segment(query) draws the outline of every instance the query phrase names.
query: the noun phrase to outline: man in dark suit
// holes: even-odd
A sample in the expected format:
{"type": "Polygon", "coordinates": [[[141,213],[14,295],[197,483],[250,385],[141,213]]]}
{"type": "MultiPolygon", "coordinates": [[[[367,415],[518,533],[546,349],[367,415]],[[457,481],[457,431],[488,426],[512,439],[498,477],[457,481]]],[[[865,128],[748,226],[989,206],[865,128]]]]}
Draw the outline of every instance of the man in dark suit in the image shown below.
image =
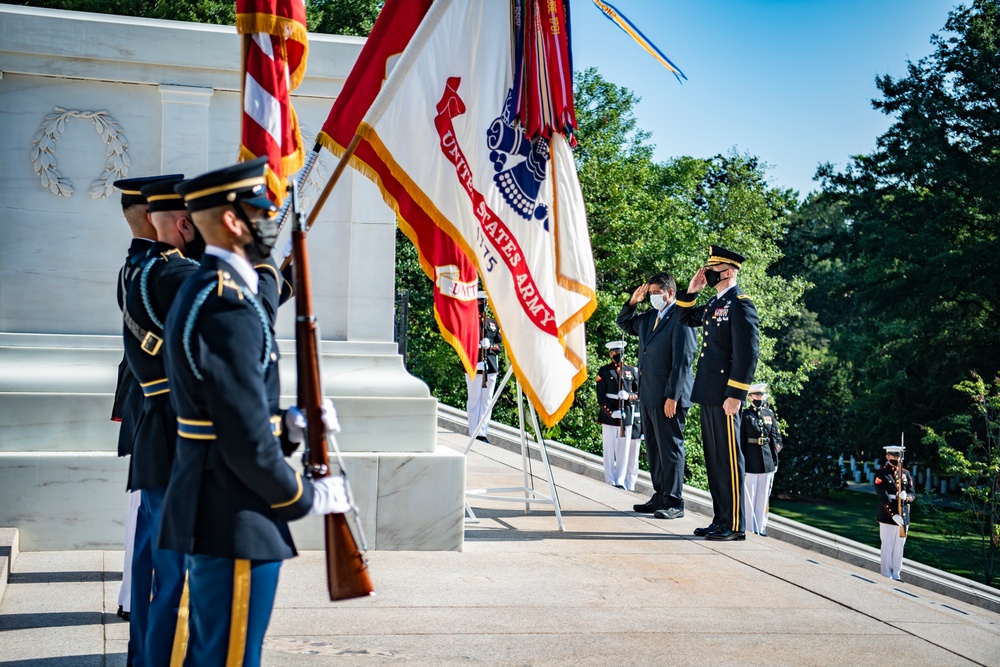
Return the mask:
{"type": "Polygon", "coordinates": [[[687,411],[691,406],[692,375],[691,370],[696,348],[694,331],[678,324],[675,305],[676,281],[668,273],[658,273],[637,289],[618,314],[617,324],[624,332],[639,336],[638,364],[640,404],[654,494],[648,502],[633,506],[636,512],[654,514],[657,518],[672,519],[684,516],[683,488],[685,464],[685,455],[683,435],[687,411]],[[636,306],[648,293],[653,308],[637,315],[636,306]]]}
{"type": "Polygon", "coordinates": [[[678,319],[683,326],[702,328],[703,343],[692,395],[693,401],[699,404],[706,471],[713,503],[713,521],[708,527],[695,529],[695,535],[711,540],[745,540],[745,519],[742,505],[745,469],[740,443],[740,410],[753,381],[758,359],[759,339],[759,321],[756,309],[750,297],[742,293],[737,285],[737,274],[746,257],[719,246],[711,246],[707,263],[696,272],[687,289],[677,294],[678,319]],[[698,294],[705,286],[714,287],[717,293],[702,306],[696,306],[698,294]]]}

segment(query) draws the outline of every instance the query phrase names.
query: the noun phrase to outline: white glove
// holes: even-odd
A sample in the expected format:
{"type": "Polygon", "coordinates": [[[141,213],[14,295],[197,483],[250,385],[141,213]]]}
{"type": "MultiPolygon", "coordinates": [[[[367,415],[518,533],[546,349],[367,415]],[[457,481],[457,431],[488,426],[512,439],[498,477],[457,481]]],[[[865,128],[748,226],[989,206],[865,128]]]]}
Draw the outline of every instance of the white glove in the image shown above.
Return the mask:
{"type": "Polygon", "coordinates": [[[293,251],[293,245],[292,240],[293,239],[289,238],[284,247],[282,253],[282,259],[289,257],[293,251]]]}
{"type": "Polygon", "coordinates": [[[621,390],[617,395],[618,399],[623,400],[629,400],[630,396],[629,392],[625,390],[621,390]]]}
{"type": "Polygon", "coordinates": [[[313,515],[339,514],[346,513],[350,508],[342,475],[333,475],[313,481],[314,497],[312,506],[308,514],[313,515]]]}
{"type": "MultiPolygon", "coordinates": [[[[296,406],[290,406],[286,412],[285,419],[288,441],[294,443],[301,443],[305,438],[305,430],[307,426],[307,419],[304,413],[296,406]]],[[[336,434],[341,431],[335,407],[330,398],[324,398],[322,405],[322,417],[326,430],[336,434]]]]}
{"type": "Polygon", "coordinates": [[[322,417],[326,430],[335,434],[340,432],[341,428],[338,420],[336,408],[330,398],[324,398],[322,405],[322,417]]]}
{"type": "Polygon", "coordinates": [[[483,371],[487,370],[487,366],[486,362],[480,362],[476,365],[476,369],[479,370],[483,371]]]}
{"type": "Polygon", "coordinates": [[[622,416],[621,411],[617,410],[616,410],[612,412],[612,418],[621,418],[622,416]]]}
{"type": "Polygon", "coordinates": [[[307,424],[306,416],[297,406],[290,406],[285,414],[285,419],[287,438],[289,442],[297,444],[302,443],[305,438],[305,431],[307,424]]]}
{"type": "Polygon", "coordinates": [[[893,521],[899,526],[902,527],[904,524],[903,518],[901,515],[897,514],[892,516],[893,521]]]}
{"type": "Polygon", "coordinates": [[[488,349],[491,346],[489,338],[484,337],[480,342],[480,348],[484,349],[488,349]]]}

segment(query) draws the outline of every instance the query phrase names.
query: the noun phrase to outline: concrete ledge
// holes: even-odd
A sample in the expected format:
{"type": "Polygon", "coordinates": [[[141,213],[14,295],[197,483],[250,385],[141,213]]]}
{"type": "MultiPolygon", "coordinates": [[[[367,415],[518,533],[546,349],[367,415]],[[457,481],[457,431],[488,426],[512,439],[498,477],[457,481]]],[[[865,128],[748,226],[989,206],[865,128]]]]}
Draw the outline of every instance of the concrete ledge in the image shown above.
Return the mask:
{"type": "MultiPolygon", "coordinates": [[[[880,551],[872,547],[771,513],[768,519],[768,539],[777,539],[880,574],[880,551]]],[[[906,583],[1000,614],[1000,590],[908,559],[904,559],[906,583]]],[[[604,481],[603,462],[600,457],[552,440],[545,440],[546,447],[552,466],[604,481]]],[[[517,429],[491,421],[489,428],[490,444],[512,451],[520,452],[520,435],[517,429]]],[[[468,420],[465,412],[439,403],[438,410],[438,426],[459,433],[468,433],[468,420]]],[[[685,511],[691,511],[712,517],[712,498],[708,492],[688,486],[684,486],[685,511]]],[[[652,495],[652,486],[648,471],[640,470],[636,485],[637,499],[652,495]]],[[[541,460],[536,442],[528,439],[529,455],[533,460],[541,460]]]]}
{"type": "Polygon", "coordinates": [[[16,560],[19,550],[19,534],[17,528],[0,528],[0,603],[2,603],[11,570],[16,560]]]}

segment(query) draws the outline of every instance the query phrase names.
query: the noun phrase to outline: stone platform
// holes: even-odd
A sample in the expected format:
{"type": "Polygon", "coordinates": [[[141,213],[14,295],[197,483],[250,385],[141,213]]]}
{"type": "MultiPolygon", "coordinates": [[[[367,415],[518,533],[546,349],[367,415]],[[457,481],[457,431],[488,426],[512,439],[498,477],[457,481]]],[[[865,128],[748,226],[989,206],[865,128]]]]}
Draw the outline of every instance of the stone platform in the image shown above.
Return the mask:
{"type": "MultiPolygon", "coordinates": [[[[858,566],[769,537],[738,543],[713,543],[691,537],[691,531],[708,520],[690,509],[683,519],[664,521],[633,514],[629,508],[641,498],[581,474],[555,469],[567,531],[559,532],[551,509],[541,508],[526,516],[522,506],[477,500],[473,505],[482,522],[466,526],[464,552],[374,552],[369,555],[377,597],[334,604],[324,599],[321,553],[309,552],[285,564],[265,647],[264,663],[271,666],[418,664],[529,665],[852,665],[880,663],[896,655],[905,665],[1000,665],[1000,614],[912,585],[890,581],[858,566]]],[[[0,666],[124,665],[127,625],[114,616],[123,553],[111,551],[20,552],[0,608],[0,666]]],[[[520,484],[520,454],[477,442],[468,457],[468,484],[490,487],[520,484]]],[[[441,429],[438,445],[461,451],[467,439],[441,429]]]]}

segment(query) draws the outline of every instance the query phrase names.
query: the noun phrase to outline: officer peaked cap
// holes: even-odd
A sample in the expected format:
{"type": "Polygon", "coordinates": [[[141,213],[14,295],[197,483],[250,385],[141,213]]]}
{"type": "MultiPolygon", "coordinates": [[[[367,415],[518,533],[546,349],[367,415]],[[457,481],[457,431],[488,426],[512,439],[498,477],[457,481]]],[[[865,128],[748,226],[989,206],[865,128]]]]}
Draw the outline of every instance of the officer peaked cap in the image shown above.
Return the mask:
{"type": "Polygon", "coordinates": [[[141,193],[148,203],[148,209],[150,213],[169,211],[182,211],[186,209],[183,199],[174,189],[175,185],[184,179],[182,174],[168,176],[141,187],[141,193]]]}
{"type": "Polygon", "coordinates": [[[886,446],[884,448],[887,454],[896,454],[901,457],[904,451],[905,451],[905,447],[900,445],[892,445],[886,446]]]}
{"type": "Polygon", "coordinates": [[[745,257],[735,252],[729,250],[720,246],[710,245],[709,257],[706,265],[711,266],[721,264],[730,264],[740,269],[741,264],[746,261],[745,257]]]}
{"type": "Polygon", "coordinates": [[[486,292],[483,290],[478,290],[477,293],[477,299],[480,300],[487,300],[488,296],[486,292]]]}
{"type": "Polygon", "coordinates": [[[621,350],[625,348],[625,342],[620,340],[616,341],[607,342],[606,346],[609,350],[613,350],[617,349],[621,350]]]}
{"type": "Polygon", "coordinates": [[[277,211],[277,207],[267,197],[265,174],[268,158],[265,156],[222,168],[176,184],[175,189],[183,198],[188,210],[193,212],[234,203],[238,201],[250,206],[272,212],[277,211]]]}
{"type": "Polygon", "coordinates": [[[177,180],[183,178],[183,174],[169,174],[156,176],[121,179],[112,184],[122,192],[121,201],[121,206],[142,205],[146,205],[147,201],[141,192],[141,188],[145,185],[159,181],[171,179],[177,180]]]}
{"type": "Polygon", "coordinates": [[[767,383],[755,383],[750,386],[748,392],[749,394],[760,393],[762,394],[766,392],[767,387],[767,383]]]}

